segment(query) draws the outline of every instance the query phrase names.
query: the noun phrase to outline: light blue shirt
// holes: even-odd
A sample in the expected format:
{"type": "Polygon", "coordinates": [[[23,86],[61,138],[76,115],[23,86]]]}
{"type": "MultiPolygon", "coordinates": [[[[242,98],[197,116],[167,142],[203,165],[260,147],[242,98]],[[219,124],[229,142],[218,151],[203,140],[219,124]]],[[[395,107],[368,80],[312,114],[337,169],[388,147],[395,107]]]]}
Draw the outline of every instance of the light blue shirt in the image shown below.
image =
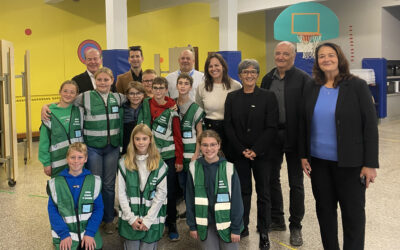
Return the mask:
{"type": "Polygon", "coordinates": [[[325,160],[336,161],[338,160],[337,155],[337,141],[335,119],[335,113],[337,100],[339,91],[339,87],[335,88],[328,88],[323,85],[320,89],[319,95],[314,109],[311,126],[311,156],[325,160]]]}

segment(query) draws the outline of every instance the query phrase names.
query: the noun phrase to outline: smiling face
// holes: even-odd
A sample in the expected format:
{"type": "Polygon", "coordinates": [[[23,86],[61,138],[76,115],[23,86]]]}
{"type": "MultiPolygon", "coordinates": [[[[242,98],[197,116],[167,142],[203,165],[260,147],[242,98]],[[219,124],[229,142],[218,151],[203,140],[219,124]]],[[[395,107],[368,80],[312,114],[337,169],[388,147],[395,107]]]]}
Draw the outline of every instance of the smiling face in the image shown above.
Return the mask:
{"type": "Polygon", "coordinates": [[[180,78],[177,82],[177,84],[176,86],[178,91],[180,95],[184,95],[188,94],[192,87],[190,84],[190,83],[189,79],[184,78],[180,78]]]}
{"type": "Polygon", "coordinates": [[[77,89],[75,85],[71,84],[65,84],[60,91],[60,103],[63,105],[68,105],[72,103],[73,103],[74,100],[78,93],[77,94],[77,89]]]}
{"type": "Polygon", "coordinates": [[[131,50],[129,53],[129,58],[128,60],[130,64],[132,69],[141,69],[142,64],[143,60],[143,58],[140,51],[138,50],[131,50]]]}
{"type": "Polygon", "coordinates": [[[165,97],[168,92],[168,89],[163,85],[165,84],[155,84],[153,83],[152,87],[153,97],[156,101],[156,102],[160,103],[164,102],[165,97]]]}
{"type": "Polygon", "coordinates": [[[279,70],[286,71],[290,69],[294,64],[295,54],[294,50],[293,45],[290,44],[286,42],[284,42],[278,44],[275,49],[274,56],[276,66],[279,70]]]}
{"type": "Polygon", "coordinates": [[[134,144],[136,151],[137,154],[142,155],[147,154],[148,149],[151,142],[151,138],[148,136],[140,132],[139,132],[134,136],[133,141],[134,139],[134,144]]]}
{"type": "Polygon", "coordinates": [[[153,81],[156,77],[156,75],[152,73],[148,73],[150,74],[143,74],[142,77],[142,83],[146,91],[146,93],[152,93],[152,85],[153,81]]]}
{"type": "Polygon", "coordinates": [[[82,170],[84,165],[87,161],[87,156],[83,153],[73,150],[71,150],[67,156],[66,158],[69,168],[69,174],[76,176],[82,173],[82,170]]]}
{"type": "Polygon", "coordinates": [[[220,83],[222,80],[223,72],[223,68],[221,63],[218,59],[214,57],[215,58],[211,58],[210,63],[208,69],[208,71],[210,75],[213,79],[213,82],[220,83]]]}
{"type": "Polygon", "coordinates": [[[135,88],[131,88],[128,90],[127,97],[129,101],[132,105],[137,106],[141,103],[144,98],[144,93],[141,92],[135,88]]]}
{"type": "Polygon", "coordinates": [[[87,66],[87,70],[93,74],[99,69],[102,63],[102,59],[98,50],[93,49],[89,49],[85,54],[85,65],[87,66]]]}
{"type": "Polygon", "coordinates": [[[257,69],[256,69],[251,65],[245,69],[242,70],[239,76],[241,80],[244,87],[251,88],[255,87],[258,77],[257,69]]]}
{"type": "Polygon", "coordinates": [[[109,75],[107,73],[101,72],[96,77],[96,90],[97,90],[101,93],[105,94],[109,92],[110,92],[111,86],[113,82],[113,78],[109,75]]]}
{"type": "Polygon", "coordinates": [[[200,145],[200,149],[205,159],[208,163],[210,163],[218,161],[219,157],[218,158],[218,153],[220,149],[220,145],[214,137],[204,137],[201,141],[200,145]]]}
{"type": "Polygon", "coordinates": [[[184,73],[190,72],[193,68],[195,62],[193,53],[191,51],[187,50],[186,50],[182,52],[178,60],[180,67],[181,72],[186,72],[184,73]]]}
{"type": "Polygon", "coordinates": [[[322,46],[318,51],[317,58],[320,69],[326,74],[331,74],[336,75],[339,73],[338,62],[338,56],[335,50],[332,48],[328,46],[322,46]]]}

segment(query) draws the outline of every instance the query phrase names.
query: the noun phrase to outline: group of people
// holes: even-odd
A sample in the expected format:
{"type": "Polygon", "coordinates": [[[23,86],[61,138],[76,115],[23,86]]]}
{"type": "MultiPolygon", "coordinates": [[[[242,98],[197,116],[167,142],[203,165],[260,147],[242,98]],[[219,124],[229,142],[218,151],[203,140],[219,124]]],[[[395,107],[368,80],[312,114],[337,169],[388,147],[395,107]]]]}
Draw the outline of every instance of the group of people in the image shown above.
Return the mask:
{"type": "Polygon", "coordinates": [[[259,63],[253,59],[245,59],[237,66],[241,83],[229,77],[227,64],[219,53],[210,53],[205,62],[204,74],[194,69],[194,53],[185,49],[178,58],[180,69],[164,77],[158,76],[154,70],[142,70],[143,54],[140,46],[129,47],[130,70],[118,76],[116,82],[110,69],[101,66],[101,54],[96,48],[85,51],[86,72],[63,83],[60,88],[60,102],[44,106],[42,110],[42,126],[40,132],[39,157],[46,174],[52,177],[47,186],[49,197],[48,209],[54,245],[60,249],[101,249],[102,243],[98,229],[103,221],[105,233],[115,232],[114,216],[115,182],[118,175],[119,233],[125,240],[125,249],[156,249],[166,226],[169,240],[174,241],[180,240],[177,225],[177,200],[181,194],[186,202],[186,218],[191,237],[200,241],[203,249],[238,249],[240,239],[248,236],[253,176],[257,195],[257,229],[260,249],[270,249],[268,231],[286,231],[280,175],[284,154],[287,163],[290,192],[289,216],[290,244],[299,247],[303,244],[301,223],[305,213],[304,202],[303,172],[310,177],[324,249],[339,249],[337,234],[337,203],[339,202],[343,219],[344,249],[363,249],[365,230],[365,190],[375,179],[378,166],[378,140],[377,119],[372,97],[365,82],[350,74],[348,62],[339,46],[332,43],[322,43],[316,48],[313,78],[294,66],[295,45],[285,41],[277,44],[274,53],[276,67],[263,77],[261,87],[256,86],[260,71],[259,63]]]}

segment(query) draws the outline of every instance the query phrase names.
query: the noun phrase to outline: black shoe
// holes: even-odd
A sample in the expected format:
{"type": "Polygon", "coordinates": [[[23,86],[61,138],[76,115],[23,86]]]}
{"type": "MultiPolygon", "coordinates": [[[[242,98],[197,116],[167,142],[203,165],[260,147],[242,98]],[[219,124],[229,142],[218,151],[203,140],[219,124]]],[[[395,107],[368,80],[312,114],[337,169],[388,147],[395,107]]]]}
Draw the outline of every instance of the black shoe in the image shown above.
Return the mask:
{"type": "Polygon", "coordinates": [[[301,230],[302,229],[291,229],[290,232],[290,244],[294,246],[301,246],[303,243],[302,235],[301,230]]]}
{"type": "Polygon", "coordinates": [[[259,249],[260,248],[262,250],[269,250],[270,248],[270,242],[268,236],[268,234],[260,233],[259,249]]]}
{"type": "Polygon", "coordinates": [[[280,224],[278,223],[272,222],[269,227],[269,231],[268,229],[269,232],[274,231],[286,231],[286,227],[285,223],[280,224]]]}
{"type": "Polygon", "coordinates": [[[245,227],[243,231],[242,231],[240,235],[241,237],[241,239],[245,237],[249,236],[249,232],[247,227],[245,227]]]}

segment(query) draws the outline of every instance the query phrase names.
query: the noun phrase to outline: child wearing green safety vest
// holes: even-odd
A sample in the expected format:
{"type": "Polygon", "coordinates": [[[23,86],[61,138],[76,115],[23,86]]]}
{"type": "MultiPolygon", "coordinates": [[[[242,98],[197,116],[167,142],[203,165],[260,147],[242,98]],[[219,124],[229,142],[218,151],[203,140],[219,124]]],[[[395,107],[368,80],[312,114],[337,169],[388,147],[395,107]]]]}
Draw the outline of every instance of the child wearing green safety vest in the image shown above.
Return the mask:
{"type": "Polygon", "coordinates": [[[241,195],[240,181],[237,173],[233,165],[224,158],[218,155],[221,145],[221,141],[219,136],[214,130],[204,130],[198,138],[202,157],[190,163],[186,191],[186,207],[187,223],[190,229],[190,236],[195,239],[200,240],[203,249],[239,249],[240,234],[243,228],[243,214],[244,210],[241,195]]]}
{"type": "Polygon", "coordinates": [[[92,175],[90,171],[84,168],[87,158],[87,149],[86,145],[80,142],[75,142],[69,146],[66,156],[68,168],[63,170],[58,176],[48,181],[48,192],[49,196],[48,207],[48,213],[52,231],[53,243],[56,249],[70,249],[74,250],[85,249],[102,249],[102,239],[98,229],[102,220],[104,207],[101,192],[101,181],[98,176],[92,175]]]}
{"type": "Polygon", "coordinates": [[[189,92],[191,91],[193,84],[193,78],[189,74],[185,73],[181,73],[177,79],[176,87],[179,94],[178,98],[175,100],[178,106],[178,112],[181,123],[181,128],[183,147],[184,150],[183,155],[183,171],[178,173],[178,178],[179,184],[185,196],[186,183],[187,177],[187,171],[189,167],[189,163],[197,159],[199,155],[199,145],[197,142],[197,137],[202,131],[202,121],[205,115],[205,113],[201,107],[190,98],[189,92]]]}
{"type": "Polygon", "coordinates": [[[157,243],[163,234],[166,215],[167,193],[167,178],[168,168],[162,159],[155,144],[154,138],[150,129],[146,124],[139,124],[133,130],[130,137],[130,142],[126,154],[119,160],[118,189],[118,194],[120,206],[119,221],[118,229],[121,236],[125,238],[124,249],[128,250],[151,249],[157,249],[157,243]]]}
{"type": "Polygon", "coordinates": [[[49,106],[52,115],[51,115],[50,120],[42,121],[42,124],[40,128],[40,136],[38,156],[39,160],[43,165],[45,174],[52,177],[58,176],[61,171],[68,167],[66,159],[66,155],[69,145],[74,142],[83,142],[83,110],[80,108],[73,105],[75,98],[79,92],[78,86],[73,80],[69,80],[62,83],[59,91],[60,97],[60,101],[49,106]]]}

